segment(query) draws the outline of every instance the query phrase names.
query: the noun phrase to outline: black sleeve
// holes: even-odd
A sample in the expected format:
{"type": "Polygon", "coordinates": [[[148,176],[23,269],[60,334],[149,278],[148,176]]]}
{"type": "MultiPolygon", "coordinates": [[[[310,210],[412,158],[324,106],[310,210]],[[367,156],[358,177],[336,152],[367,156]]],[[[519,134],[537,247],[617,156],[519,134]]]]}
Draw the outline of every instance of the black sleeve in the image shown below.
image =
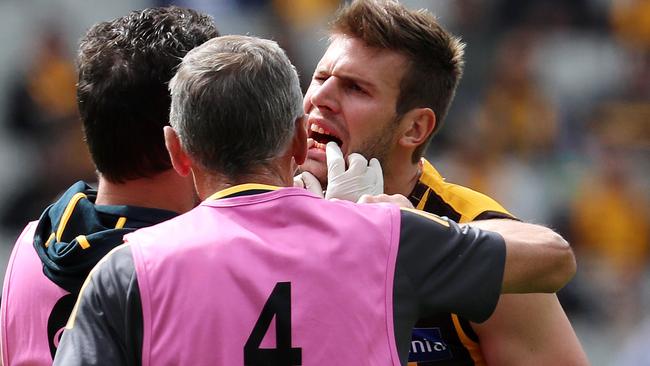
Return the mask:
{"type": "Polygon", "coordinates": [[[400,245],[397,258],[396,278],[399,271],[401,285],[411,289],[415,293],[409,294],[403,289],[395,293],[401,296],[415,300],[417,304],[411,306],[418,314],[420,318],[443,312],[455,313],[474,322],[482,322],[490,316],[496,306],[500,293],[505,263],[505,244],[501,236],[492,232],[483,231],[466,226],[461,227],[454,222],[427,213],[402,210],[401,221],[400,245]]]}
{"type": "Polygon", "coordinates": [[[142,334],[143,322],[140,297],[134,264],[129,246],[123,246],[110,254],[93,269],[81,291],[67,327],[64,332],[54,360],[54,365],[141,365],[142,334]]]}
{"type": "Polygon", "coordinates": [[[472,220],[473,221],[483,220],[498,219],[509,219],[517,221],[521,221],[521,220],[515,217],[503,212],[495,211],[483,211],[472,220]]]}

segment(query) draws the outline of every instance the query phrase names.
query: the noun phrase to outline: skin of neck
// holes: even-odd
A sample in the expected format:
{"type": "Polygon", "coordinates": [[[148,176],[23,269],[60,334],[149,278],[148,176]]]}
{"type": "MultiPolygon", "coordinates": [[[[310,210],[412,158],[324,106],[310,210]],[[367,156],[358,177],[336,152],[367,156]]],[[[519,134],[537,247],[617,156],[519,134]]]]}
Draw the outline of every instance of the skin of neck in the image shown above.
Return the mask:
{"type": "Polygon", "coordinates": [[[385,163],[383,168],[384,182],[384,193],[391,195],[394,194],[400,194],[408,197],[413,190],[421,174],[419,163],[412,163],[413,149],[407,149],[395,149],[392,153],[390,159],[385,163]]]}
{"type": "Polygon", "coordinates": [[[194,178],[197,193],[200,199],[204,200],[215,193],[233,186],[249,183],[263,184],[281,187],[293,187],[293,174],[295,169],[293,159],[285,155],[267,164],[261,165],[253,169],[250,174],[245,174],[236,177],[232,177],[212,172],[196,165],[192,166],[192,174],[194,178]]]}
{"type": "Polygon", "coordinates": [[[125,205],[161,209],[181,213],[188,211],[198,204],[198,199],[191,177],[181,177],[171,168],[148,178],[141,178],[129,180],[123,183],[111,182],[99,174],[96,204],[101,205],[125,205]]]}

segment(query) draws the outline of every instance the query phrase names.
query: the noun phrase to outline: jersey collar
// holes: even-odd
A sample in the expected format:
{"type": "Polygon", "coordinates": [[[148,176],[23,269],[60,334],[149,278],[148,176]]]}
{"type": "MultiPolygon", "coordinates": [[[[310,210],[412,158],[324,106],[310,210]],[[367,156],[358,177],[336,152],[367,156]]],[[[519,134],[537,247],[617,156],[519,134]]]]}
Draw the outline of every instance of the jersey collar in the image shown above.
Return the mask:
{"type": "Polygon", "coordinates": [[[263,193],[277,190],[281,189],[281,187],[263,184],[253,183],[247,183],[243,184],[237,185],[224,189],[213,194],[206,199],[206,201],[211,200],[216,200],[220,199],[233,197],[250,195],[263,193]]]}

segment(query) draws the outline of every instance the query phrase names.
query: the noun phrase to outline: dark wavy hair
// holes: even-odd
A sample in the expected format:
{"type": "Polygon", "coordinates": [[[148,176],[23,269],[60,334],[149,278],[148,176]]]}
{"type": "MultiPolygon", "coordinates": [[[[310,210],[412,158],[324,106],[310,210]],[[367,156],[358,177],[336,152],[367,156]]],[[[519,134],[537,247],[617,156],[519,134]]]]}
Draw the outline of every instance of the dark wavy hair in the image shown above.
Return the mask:
{"type": "Polygon", "coordinates": [[[123,17],[94,25],[81,40],[77,61],[78,73],[77,98],[87,144],[98,172],[108,181],[120,183],[128,180],[153,176],[171,167],[162,132],[169,119],[170,98],[167,85],[184,55],[192,49],[219,34],[211,17],[192,10],[172,6],[152,8],[133,12],[123,17]]]}

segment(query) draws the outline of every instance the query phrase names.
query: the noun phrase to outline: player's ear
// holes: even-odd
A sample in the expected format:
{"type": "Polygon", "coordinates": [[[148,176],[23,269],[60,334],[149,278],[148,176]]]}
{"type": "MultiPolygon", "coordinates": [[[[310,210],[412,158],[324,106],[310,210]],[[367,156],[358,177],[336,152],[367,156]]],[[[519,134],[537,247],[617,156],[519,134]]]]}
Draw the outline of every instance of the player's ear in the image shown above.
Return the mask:
{"type": "Polygon", "coordinates": [[[307,132],[306,115],[303,115],[295,120],[294,133],[292,144],[292,155],[296,164],[299,165],[303,164],[305,162],[307,155],[307,140],[308,136],[307,132]]]}
{"type": "Polygon", "coordinates": [[[399,144],[405,147],[416,148],[426,142],[436,126],[436,114],[429,108],[414,108],[402,117],[403,125],[402,133],[398,141],[399,144]]]}
{"type": "Polygon", "coordinates": [[[190,158],[183,149],[179,137],[174,129],[170,126],[164,126],[164,134],[165,144],[169,154],[174,170],[181,176],[186,177],[191,171],[192,164],[190,158]]]}

